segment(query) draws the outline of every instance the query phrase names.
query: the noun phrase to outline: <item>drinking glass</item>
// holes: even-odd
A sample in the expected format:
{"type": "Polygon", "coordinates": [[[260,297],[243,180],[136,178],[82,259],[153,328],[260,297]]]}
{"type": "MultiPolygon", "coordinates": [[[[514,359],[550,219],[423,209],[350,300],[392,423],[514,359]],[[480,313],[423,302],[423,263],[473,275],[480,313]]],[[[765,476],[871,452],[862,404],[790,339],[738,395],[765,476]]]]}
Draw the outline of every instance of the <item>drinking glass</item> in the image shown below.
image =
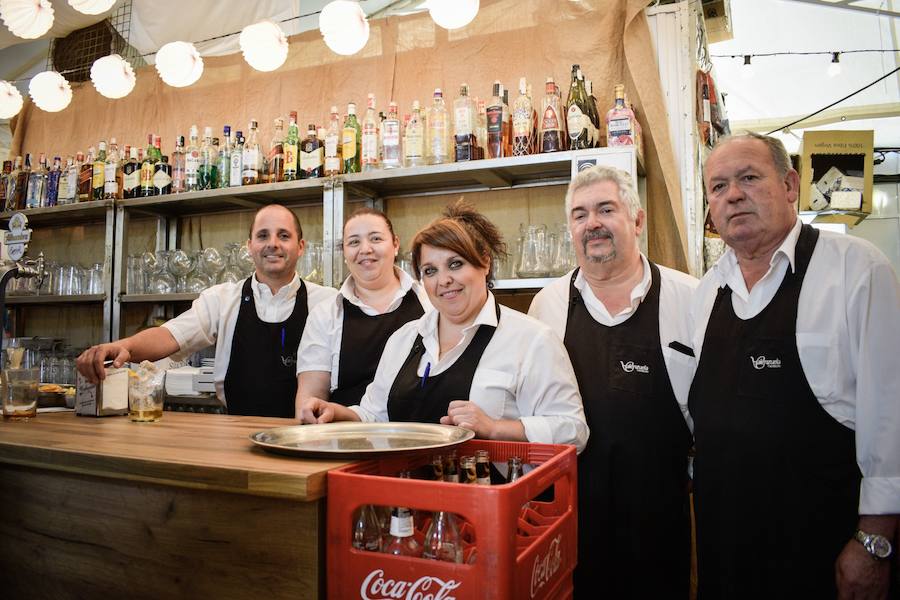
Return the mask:
{"type": "Polygon", "coordinates": [[[128,256],[127,267],[126,294],[144,294],[146,289],[145,284],[142,255],[137,254],[128,256]]]}
{"type": "Polygon", "coordinates": [[[91,295],[103,294],[104,269],[102,263],[94,263],[85,273],[85,286],[84,293],[91,295]]]}
{"type": "Polygon", "coordinates": [[[38,367],[19,368],[9,367],[2,371],[2,413],[5,420],[27,420],[36,416],[37,410],[38,391],[40,371],[38,367]]]}
{"type": "Polygon", "coordinates": [[[171,251],[168,257],[168,271],[176,278],[176,291],[181,293],[186,291],[187,279],[187,275],[194,269],[194,258],[185,251],[181,249],[171,251]]]}
{"type": "Polygon", "coordinates": [[[211,281],[215,282],[220,274],[224,269],[226,265],[226,257],[215,247],[208,247],[199,252],[198,264],[202,272],[209,277],[211,281]]]}
{"type": "Polygon", "coordinates": [[[237,253],[237,266],[241,269],[244,278],[251,276],[255,271],[255,263],[246,244],[240,244],[237,253]]]}
{"type": "Polygon", "coordinates": [[[226,262],[226,266],[219,275],[218,280],[219,283],[235,283],[241,281],[245,278],[241,269],[238,265],[238,259],[237,254],[241,244],[239,243],[229,243],[225,244],[226,262]]]}
{"type": "Polygon", "coordinates": [[[521,278],[537,278],[549,276],[549,269],[545,244],[546,244],[545,229],[540,226],[534,225],[529,225],[525,233],[519,262],[517,270],[517,275],[521,278]]]}

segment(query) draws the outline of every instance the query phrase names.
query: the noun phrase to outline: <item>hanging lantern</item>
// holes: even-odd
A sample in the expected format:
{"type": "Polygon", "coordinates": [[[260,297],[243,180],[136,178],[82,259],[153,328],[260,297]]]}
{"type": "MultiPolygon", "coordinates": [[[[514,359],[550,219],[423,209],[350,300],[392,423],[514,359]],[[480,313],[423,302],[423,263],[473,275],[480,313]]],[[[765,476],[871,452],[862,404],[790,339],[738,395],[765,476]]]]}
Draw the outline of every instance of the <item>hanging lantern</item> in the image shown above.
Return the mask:
{"type": "Polygon", "coordinates": [[[350,55],[357,53],[367,44],[369,36],[369,25],[364,11],[356,1],[344,0],[334,0],[325,6],[322,10],[319,17],[319,28],[328,47],[337,54],[350,55]]]}
{"type": "Polygon", "coordinates": [[[285,62],[288,52],[288,42],[281,28],[272,21],[266,20],[245,27],[240,34],[239,42],[245,60],[253,68],[260,71],[272,71],[278,68],[285,62]]]}
{"type": "Polygon", "coordinates": [[[29,94],[36,105],[41,109],[48,112],[57,112],[66,108],[71,101],[73,94],[68,81],[56,71],[44,71],[32,78],[29,87],[29,94]]]}
{"type": "Polygon", "coordinates": [[[21,109],[23,105],[23,99],[18,89],[12,84],[6,81],[0,81],[0,117],[5,119],[14,117],[21,109]]]}
{"type": "Polygon", "coordinates": [[[187,42],[175,41],[165,45],[156,53],[156,68],[160,76],[165,83],[174,87],[184,87],[195,83],[203,73],[203,61],[193,44],[187,42]]]}
{"type": "Polygon", "coordinates": [[[0,18],[13,34],[19,37],[27,39],[36,39],[48,32],[54,21],[54,11],[49,0],[0,0],[0,18]]]}
{"type": "Polygon", "coordinates": [[[83,14],[92,15],[96,15],[101,14],[109,10],[115,4],[116,0],[68,0],[68,4],[77,11],[83,14]]]}
{"type": "Polygon", "coordinates": [[[90,76],[96,90],[102,95],[108,98],[115,99],[121,98],[129,94],[135,86],[136,78],[133,69],[130,64],[117,54],[113,54],[96,60],[91,67],[90,76]]]}
{"type": "Polygon", "coordinates": [[[428,0],[428,6],[430,14],[435,23],[444,28],[450,30],[461,28],[467,25],[474,19],[478,12],[479,8],[479,0],[428,0]]]}

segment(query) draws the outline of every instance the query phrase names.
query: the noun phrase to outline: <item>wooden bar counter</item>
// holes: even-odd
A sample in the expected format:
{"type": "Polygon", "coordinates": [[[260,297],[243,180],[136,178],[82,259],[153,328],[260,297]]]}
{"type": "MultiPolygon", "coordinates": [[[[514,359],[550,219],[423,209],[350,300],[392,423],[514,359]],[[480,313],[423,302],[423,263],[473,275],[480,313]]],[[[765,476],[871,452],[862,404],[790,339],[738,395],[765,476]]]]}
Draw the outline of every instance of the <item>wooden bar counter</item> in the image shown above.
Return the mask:
{"type": "Polygon", "coordinates": [[[324,598],[324,504],[327,471],[347,463],[307,460],[267,454],[248,441],[251,432],[295,423],[285,419],[166,412],[158,423],[131,423],[127,417],[81,418],[70,412],[39,415],[29,422],[0,421],[0,589],[5,598],[309,598],[324,598]]]}

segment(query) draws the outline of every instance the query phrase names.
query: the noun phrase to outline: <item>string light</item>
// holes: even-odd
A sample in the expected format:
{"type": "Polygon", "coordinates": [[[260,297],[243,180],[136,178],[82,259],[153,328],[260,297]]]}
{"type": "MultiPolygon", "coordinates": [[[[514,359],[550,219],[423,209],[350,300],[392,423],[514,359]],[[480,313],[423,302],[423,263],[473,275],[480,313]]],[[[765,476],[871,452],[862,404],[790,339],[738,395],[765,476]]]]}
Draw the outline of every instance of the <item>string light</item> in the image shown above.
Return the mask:
{"type": "Polygon", "coordinates": [[[113,54],[96,60],[91,67],[90,76],[92,82],[98,93],[108,98],[113,99],[121,98],[129,94],[135,86],[136,82],[134,71],[130,64],[118,54],[113,54]]]}
{"type": "Polygon", "coordinates": [[[280,27],[270,20],[265,20],[246,27],[241,32],[239,42],[244,58],[249,65],[255,69],[264,72],[273,71],[281,66],[286,60],[288,53],[288,43],[285,35],[280,27]]]}
{"type": "Polygon", "coordinates": [[[32,78],[29,85],[29,94],[36,105],[41,109],[48,112],[59,112],[68,106],[72,99],[72,90],[67,80],[56,71],[44,71],[32,78]]]}
{"type": "Polygon", "coordinates": [[[831,78],[837,77],[841,73],[840,56],[840,52],[834,52],[831,62],[828,66],[827,71],[827,75],[831,78]]]}

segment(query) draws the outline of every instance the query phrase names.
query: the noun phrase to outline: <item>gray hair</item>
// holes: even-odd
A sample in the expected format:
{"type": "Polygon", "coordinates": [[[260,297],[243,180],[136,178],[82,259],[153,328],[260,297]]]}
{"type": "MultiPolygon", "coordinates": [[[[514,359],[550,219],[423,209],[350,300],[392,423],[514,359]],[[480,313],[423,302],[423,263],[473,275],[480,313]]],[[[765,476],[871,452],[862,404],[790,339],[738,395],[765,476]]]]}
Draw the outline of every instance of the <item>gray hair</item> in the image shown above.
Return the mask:
{"type": "Polygon", "coordinates": [[[780,176],[784,177],[792,167],[790,156],[781,140],[770,136],[750,131],[738,134],[729,135],[720,139],[716,144],[714,149],[729,142],[739,140],[757,140],[763,142],[767,147],[770,153],[773,164],[780,176]]]}
{"type": "Polygon", "coordinates": [[[640,198],[632,177],[628,172],[615,168],[598,165],[580,171],[570,183],[566,192],[565,201],[566,221],[571,217],[573,195],[579,190],[601,182],[608,181],[617,184],[620,199],[627,209],[630,219],[636,219],[638,212],[641,208],[640,198]]]}

